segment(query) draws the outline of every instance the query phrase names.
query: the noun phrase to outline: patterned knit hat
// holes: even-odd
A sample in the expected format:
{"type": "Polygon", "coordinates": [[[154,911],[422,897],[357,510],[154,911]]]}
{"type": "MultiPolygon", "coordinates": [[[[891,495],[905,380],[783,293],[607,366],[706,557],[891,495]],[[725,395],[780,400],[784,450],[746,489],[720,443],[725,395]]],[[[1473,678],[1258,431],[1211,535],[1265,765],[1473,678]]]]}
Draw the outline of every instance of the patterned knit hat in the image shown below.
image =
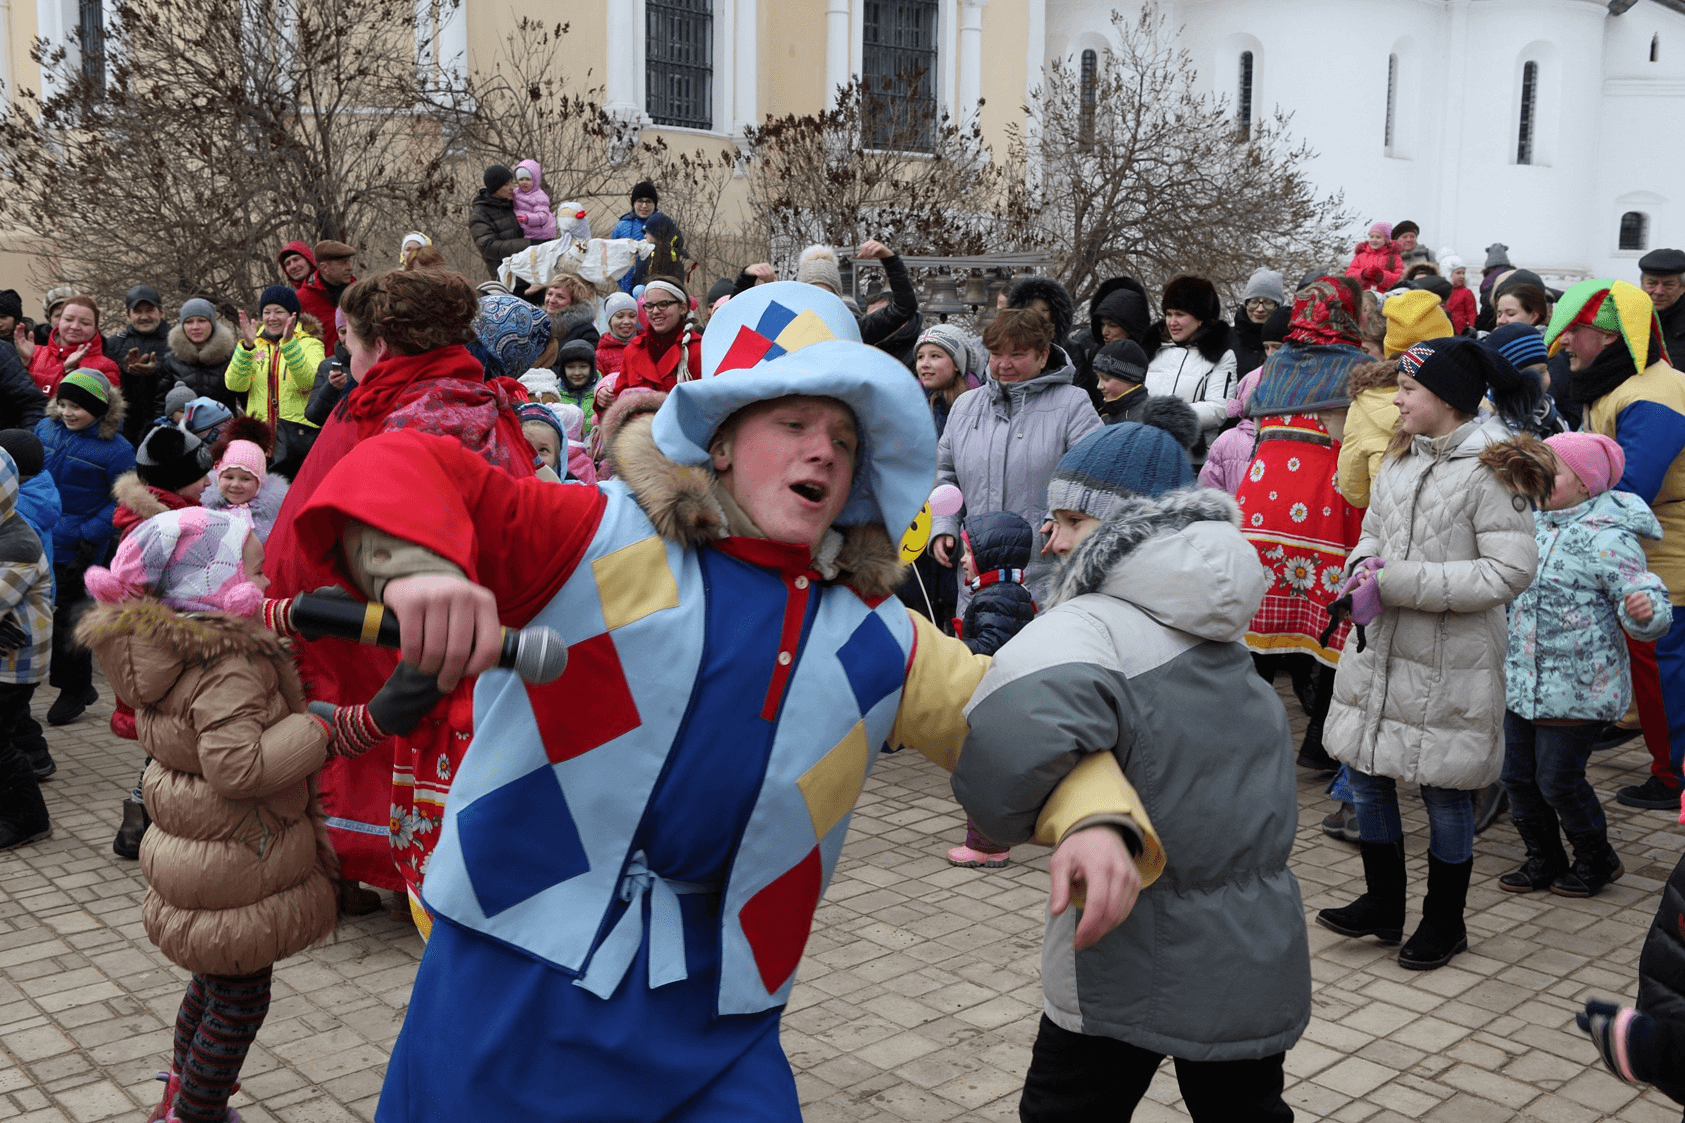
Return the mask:
{"type": "Polygon", "coordinates": [[[519,381],[529,394],[531,402],[539,402],[545,394],[560,395],[559,380],[554,370],[547,368],[532,368],[520,377],[519,381]]]}
{"type": "Polygon", "coordinates": [[[104,417],[110,408],[111,387],[104,375],[96,370],[84,368],[73,372],[62,379],[57,389],[57,397],[85,410],[97,419],[104,417]]]}
{"type": "Polygon", "coordinates": [[[1521,374],[1500,354],[1464,337],[1453,336],[1427,340],[1411,347],[1398,360],[1398,372],[1413,379],[1459,412],[1472,417],[1478,413],[1483,398],[1489,394],[1498,413],[1513,424],[1529,417],[1542,391],[1536,379],[1521,374]]]}
{"type": "Polygon", "coordinates": [[[1500,326],[1478,342],[1483,346],[1495,350],[1518,369],[1533,365],[1547,363],[1549,356],[1542,336],[1538,327],[1518,322],[1500,326]]]}
{"type": "Polygon", "coordinates": [[[1455,334],[1453,326],[1443,310],[1439,298],[1433,292],[1418,290],[1400,294],[1387,299],[1381,309],[1388,323],[1383,346],[1388,357],[1399,355],[1424,340],[1448,337],[1455,334]]]}
{"type": "Polygon", "coordinates": [[[1551,436],[1544,441],[1585,485],[1590,495],[1594,496],[1610,489],[1623,477],[1625,465],[1624,451],[1616,441],[1602,434],[1573,432],[1551,436]]]}
{"type": "Polygon", "coordinates": [[[501,294],[481,296],[479,313],[474,322],[476,337],[467,347],[485,367],[487,378],[504,377],[517,378],[531,368],[550,342],[552,331],[551,319],[543,310],[518,297],[501,294]]]}
{"type": "Polygon", "coordinates": [[[262,606],[263,594],[245,574],[244,545],[251,531],[245,522],[225,514],[195,506],[161,513],[140,523],[118,548],[110,569],[92,566],[84,577],[89,594],[102,603],[117,603],[151,595],[178,611],[220,611],[253,617],[262,606]]]}
{"type": "Polygon", "coordinates": [[[939,323],[928,327],[918,336],[916,349],[926,344],[935,345],[950,357],[961,379],[974,388],[980,383],[983,368],[986,364],[972,338],[956,326],[939,323]]]}
{"type": "Polygon", "coordinates": [[[1185,449],[1165,430],[1140,423],[1126,422],[1093,431],[1059,459],[1047,491],[1047,511],[1072,510],[1105,521],[1129,496],[1156,496],[1194,483],[1194,475],[1185,449]]]}

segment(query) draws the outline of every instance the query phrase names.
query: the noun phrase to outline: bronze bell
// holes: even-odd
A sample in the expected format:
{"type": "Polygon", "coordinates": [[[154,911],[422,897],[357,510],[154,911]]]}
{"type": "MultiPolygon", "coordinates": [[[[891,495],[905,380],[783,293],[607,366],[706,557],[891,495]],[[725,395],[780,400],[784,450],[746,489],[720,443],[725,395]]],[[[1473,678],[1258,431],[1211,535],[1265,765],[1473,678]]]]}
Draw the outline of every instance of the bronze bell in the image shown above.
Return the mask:
{"type": "Polygon", "coordinates": [[[965,304],[974,308],[981,307],[989,301],[989,296],[983,275],[979,273],[967,273],[965,286],[960,298],[965,304]]]}
{"type": "Polygon", "coordinates": [[[926,312],[944,316],[948,314],[964,312],[968,310],[967,305],[961,302],[954,276],[944,272],[931,277],[927,286],[927,295],[924,306],[926,312]]]}

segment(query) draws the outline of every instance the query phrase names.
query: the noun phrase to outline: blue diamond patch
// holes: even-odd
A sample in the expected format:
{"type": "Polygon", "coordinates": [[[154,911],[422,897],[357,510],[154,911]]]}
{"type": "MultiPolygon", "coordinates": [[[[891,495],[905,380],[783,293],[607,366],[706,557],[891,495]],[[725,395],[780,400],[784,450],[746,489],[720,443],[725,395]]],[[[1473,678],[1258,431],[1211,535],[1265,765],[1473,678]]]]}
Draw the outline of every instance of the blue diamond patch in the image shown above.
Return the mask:
{"type": "Polygon", "coordinates": [[[906,671],[905,656],[887,626],[877,614],[867,616],[836,654],[843,668],[856,698],[860,713],[863,717],[874,705],[902,686],[906,671]]]}
{"type": "Polygon", "coordinates": [[[545,765],[479,798],[457,813],[456,826],[464,863],[482,912],[489,918],[588,870],[590,864],[563,792],[551,766],[545,765]]]}

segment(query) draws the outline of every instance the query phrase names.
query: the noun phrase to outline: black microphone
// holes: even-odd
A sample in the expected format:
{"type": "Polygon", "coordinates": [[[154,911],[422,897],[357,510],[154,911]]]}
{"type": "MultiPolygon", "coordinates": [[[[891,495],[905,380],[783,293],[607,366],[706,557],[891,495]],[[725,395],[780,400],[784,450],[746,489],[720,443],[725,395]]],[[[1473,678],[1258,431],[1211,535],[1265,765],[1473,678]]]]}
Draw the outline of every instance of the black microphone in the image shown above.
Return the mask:
{"type": "MultiPolygon", "coordinates": [[[[397,616],[378,603],[364,603],[341,597],[314,593],[292,597],[287,620],[292,630],[308,638],[332,637],[394,649],[400,648],[400,628],[397,616]]],[[[558,632],[542,625],[518,630],[504,627],[497,667],[515,671],[524,682],[535,685],[551,683],[561,676],[567,664],[567,644],[558,632]]]]}

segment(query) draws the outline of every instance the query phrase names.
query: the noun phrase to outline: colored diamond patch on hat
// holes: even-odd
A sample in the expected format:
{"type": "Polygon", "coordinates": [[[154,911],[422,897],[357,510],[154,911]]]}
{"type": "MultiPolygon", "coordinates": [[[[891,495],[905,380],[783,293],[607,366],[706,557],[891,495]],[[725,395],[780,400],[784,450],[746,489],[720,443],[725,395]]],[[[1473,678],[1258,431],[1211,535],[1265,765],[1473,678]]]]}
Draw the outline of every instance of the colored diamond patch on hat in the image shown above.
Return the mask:
{"type": "Polygon", "coordinates": [[[794,310],[773,300],[764,308],[752,327],[747,325],[740,327],[714,373],[746,368],[775,359],[813,343],[836,340],[837,336],[819,315],[811,309],[794,310]]]}

